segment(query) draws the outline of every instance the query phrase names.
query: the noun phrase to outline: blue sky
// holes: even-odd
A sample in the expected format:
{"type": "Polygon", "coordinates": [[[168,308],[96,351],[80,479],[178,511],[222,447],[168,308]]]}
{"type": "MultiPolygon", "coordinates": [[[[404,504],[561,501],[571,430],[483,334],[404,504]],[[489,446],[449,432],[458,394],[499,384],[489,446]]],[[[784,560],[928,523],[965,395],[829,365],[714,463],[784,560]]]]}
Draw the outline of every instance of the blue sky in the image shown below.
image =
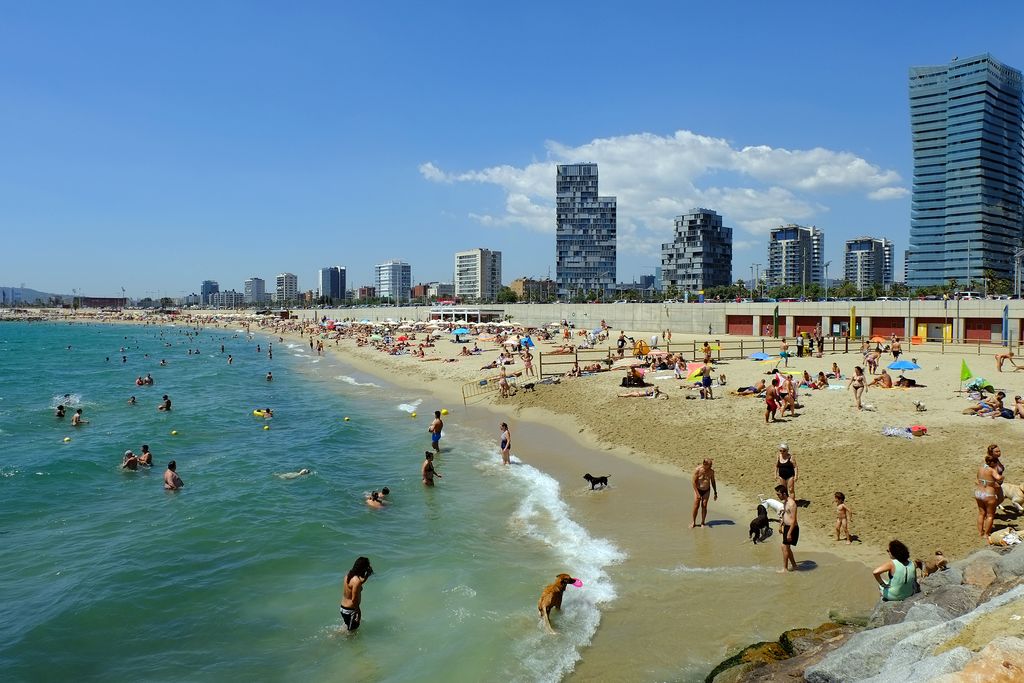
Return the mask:
{"type": "Polygon", "coordinates": [[[901,256],[908,236],[912,166],[907,95],[907,68],[987,52],[1011,66],[1024,69],[1023,7],[1013,2],[968,8],[961,3],[512,3],[256,3],[14,3],[0,2],[0,286],[21,284],[45,291],[174,296],[198,290],[204,278],[238,290],[247,276],[295,272],[303,289],[313,287],[317,267],[347,265],[350,285],[369,283],[372,264],[396,257],[412,263],[414,281],[450,280],[454,250],[482,246],[503,251],[504,279],[554,274],[553,164],[564,161],[598,161],[602,194],[619,195],[620,281],[654,271],[658,243],[669,240],[673,216],[697,203],[718,210],[735,230],[734,278],[749,278],[750,263],[766,261],[766,229],[781,219],[824,228],[827,253],[837,274],[844,240],[860,234],[890,236],[901,256]]]}

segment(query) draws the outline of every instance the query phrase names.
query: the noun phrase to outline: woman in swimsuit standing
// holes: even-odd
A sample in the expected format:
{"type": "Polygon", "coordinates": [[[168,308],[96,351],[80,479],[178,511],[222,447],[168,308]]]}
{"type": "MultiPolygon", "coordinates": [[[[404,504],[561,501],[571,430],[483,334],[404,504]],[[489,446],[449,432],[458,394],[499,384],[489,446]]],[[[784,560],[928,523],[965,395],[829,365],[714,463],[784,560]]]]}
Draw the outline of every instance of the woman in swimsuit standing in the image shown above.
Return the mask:
{"type": "Polygon", "coordinates": [[[795,461],[786,442],[779,445],[779,454],[776,460],[775,467],[775,475],[780,485],[786,486],[790,496],[795,498],[795,483],[798,473],[795,461]]]}
{"type": "Polygon", "coordinates": [[[866,388],[866,383],[863,369],[859,366],[856,366],[854,370],[854,375],[848,387],[853,389],[855,398],[856,406],[857,410],[862,410],[862,404],[861,402],[862,396],[866,388]]]}
{"type": "MultiPolygon", "coordinates": [[[[995,461],[994,468],[1001,478],[1003,477],[1005,471],[1005,467],[1001,462],[1001,450],[997,444],[990,444],[987,448],[987,455],[995,456],[995,461]]],[[[1002,503],[1005,498],[1000,481],[996,488],[997,490],[997,506],[1002,503]]]]}
{"type": "Polygon", "coordinates": [[[1001,485],[1003,478],[998,469],[1000,467],[998,446],[993,445],[988,447],[988,452],[985,458],[985,464],[978,468],[977,485],[974,494],[978,508],[978,529],[980,537],[987,539],[991,533],[996,509],[1001,491],[1001,485]]]}
{"type": "Polygon", "coordinates": [[[501,454],[503,465],[510,465],[511,438],[509,428],[507,423],[500,423],[501,437],[501,454]]]}

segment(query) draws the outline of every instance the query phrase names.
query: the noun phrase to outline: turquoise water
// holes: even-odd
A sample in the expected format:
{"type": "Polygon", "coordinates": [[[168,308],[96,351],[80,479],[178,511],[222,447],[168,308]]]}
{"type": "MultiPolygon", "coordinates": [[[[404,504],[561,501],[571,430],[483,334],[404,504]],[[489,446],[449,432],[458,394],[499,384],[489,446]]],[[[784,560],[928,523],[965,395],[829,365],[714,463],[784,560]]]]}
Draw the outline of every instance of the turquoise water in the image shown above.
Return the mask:
{"type": "Polygon", "coordinates": [[[13,323],[0,326],[0,533],[4,549],[0,572],[0,667],[6,680],[222,681],[230,678],[281,681],[348,680],[400,681],[557,680],[569,671],[598,626],[601,605],[616,597],[605,568],[622,557],[618,550],[574,523],[554,480],[526,464],[504,469],[498,462],[497,435],[459,424],[458,409],[447,416],[439,486],[429,491],[418,480],[433,399],[387,386],[300,346],[229,330],[205,330],[190,339],[187,328],[13,323]],[[376,571],[364,589],[362,628],[355,634],[340,633],[337,609],[343,576],[358,555],[368,555],[376,571]],[[534,609],[540,590],[562,570],[584,579],[586,586],[567,595],[557,637],[543,635],[534,609]],[[147,442],[155,456],[152,471],[121,472],[121,454],[147,442]],[[91,423],[77,429],[52,414],[66,393],[91,423]],[[176,459],[185,490],[165,493],[160,478],[168,460],[176,459]],[[393,504],[381,511],[366,508],[362,494],[388,484],[393,504]],[[265,405],[275,408],[270,431],[251,411],[265,405]],[[305,467],[314,473],[291,481],[274,476],[305,467]],[[155,407],[165,392],[173,400],[173,412],[159,413],[155,407]],[[137,388],[134,379],[151,372],[156,385],[137,388]],[[267,341],[274,341],[274,358],[267,359],[267,341]]]}

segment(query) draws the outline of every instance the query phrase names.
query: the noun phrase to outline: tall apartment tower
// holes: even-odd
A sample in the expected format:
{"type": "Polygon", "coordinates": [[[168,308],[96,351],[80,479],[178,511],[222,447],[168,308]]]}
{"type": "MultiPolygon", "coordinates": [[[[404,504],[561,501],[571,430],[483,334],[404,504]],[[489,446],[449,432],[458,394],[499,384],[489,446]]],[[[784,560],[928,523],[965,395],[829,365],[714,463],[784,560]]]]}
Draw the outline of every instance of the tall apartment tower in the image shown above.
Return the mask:
{"type": "Polygon", "coordinates": [[[391,260],[374,266],[374,273],[376,292],[376,296],[386,299],[395,304],[399,304],[410,301],[411,295],[411,265],[400,260],[391,260]]]}
{"type": "Polygon", "coordinates": [[[909,284],[914,287],[948,283],[952,278],[964,283],[981,278],[987,268],[1002,277],[1011,277],[1014,251],[1020,247],[1024,231],[1022,219],[1022,194],[1024,190],[1024,162],[1021,71],[1006,66],[986,54],[938,66],[912,67],[908,76],[914,160],[914,175],[910,239],[909,284]]]}
{"type": "Polygon", "coordinates": [[[277,302],[297,301],[298,295],[297,276],[291,273],[282,273],[277,275],[276,280],[276,294],[275,298],[277,302]]]}
{"type": "Polygon", "coordinates": [[[560,298],[569,298],[575,293],[593,290],[607,294],[613,290],[616,282],[616,237],[617,231],[616,198],[598,196],[598,166],[594,163],[558,165],[556,179],[556,276],[560,298]]]}
{"type": "Polygon", "coordinates": [[[844,277],[862,291],[876,285],[887,287],[893,283],[893,243],[886,239],[865,236],[846,241],[844,256],[844,277]]]}
{"type": "Polygon", "coordinates": [[[823,268],[824,242],[823,231],[814,226],[807,227],[794,224],[787,224],[771,230],[769,240],[767,279],[769,286],[824,284],[823,268]]]}
{"type": "Polygon", "coordinates": [[[345,298],[346,284],[346,269],[343,267],[332,266],[323,268],[318,271],[318,286],[320,297],[324,298],[333,303],[343,300],[345,298]]]}
{"type": "Polygon", "coordinates": [[[219,284],[217,281],[209,280],[204,280],[201,285],[200,295],[202,304],[211,304],[211,296],[219,292],[219,284]]]}
{"type": "Polygon", "coordinates": [[[455,269],[454,274],[455,296],[461,298],[482,301],[495,301],[501,286],[501,252],[487,249],[478,248],[455,253],[455,269]]]}
{"type": "Polygon", "coordinates": [[[256,277],[252,277],[244,281],[244,302],[247,304],[262,304],[266,299],[265,286],[265,282],[262,278],[256,277]]]}
{"type": "Polygon", "coordinates": [[[722,217],[715,211],[702,208],[693,208],[686,214],[674,218],[674,241],[662,244],[661,272],[660,279],[663,287],[673,286],[682,291],[699,292],[711,287],[730,284],[732,272],[732,228],[723,227],[722,217]]]}

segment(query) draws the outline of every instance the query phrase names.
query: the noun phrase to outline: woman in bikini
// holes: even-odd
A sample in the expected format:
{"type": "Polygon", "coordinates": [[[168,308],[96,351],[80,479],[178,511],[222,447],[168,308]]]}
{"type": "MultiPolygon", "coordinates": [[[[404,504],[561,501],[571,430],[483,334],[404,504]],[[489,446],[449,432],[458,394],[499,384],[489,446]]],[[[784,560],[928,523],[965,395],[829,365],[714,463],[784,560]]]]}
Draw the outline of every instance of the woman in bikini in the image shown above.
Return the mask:
{"type": "Polygon", "coordinates": [[[841,379],[841,371],[837,363],[833,361],[832,365],[831,372],[835,379],[841,379]]]}
{"type": "Polygon", "coordinates": [[[779,453],[775,465],[775,472],[776,478],[779,484],[786,486],[790,496],[795,498],[795,482],[797,478],[798,472],[795,460],[790,452],[787,444],[783,443],[779,445],[779,453]]]}
{"type": "Polygon", "coordinates": [[[863,370],[860,366],[856,366],[854,370],[854,374],[848,387],[853,390],[855,398],[855,405],[858,410],[862,410],[862,396],[866,388],[866,381],[863,370]]]}
{"type": "Polygon", "coordinates": [[[999,470],[999,446],[991,445],[988,449],[984,464],[978,469],[976,489],[974,495],[978,508],[978,529],[980,537],[987,539],[991,533],[995,512],[999,499],[1003,477],[999,470]]]}

